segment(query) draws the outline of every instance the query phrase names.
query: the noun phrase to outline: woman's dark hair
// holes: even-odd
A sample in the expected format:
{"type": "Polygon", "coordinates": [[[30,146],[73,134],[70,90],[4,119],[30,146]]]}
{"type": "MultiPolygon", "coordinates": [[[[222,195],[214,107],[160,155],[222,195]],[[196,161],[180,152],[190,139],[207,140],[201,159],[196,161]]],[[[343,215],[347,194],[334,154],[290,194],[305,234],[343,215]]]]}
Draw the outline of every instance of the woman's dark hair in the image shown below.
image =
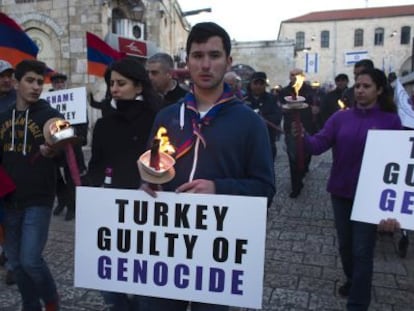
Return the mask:
{"type": "MultiPolygon", "coordinates": [[[[123,59],[116,61],[110,65],[109,73],[113,71],[117,72],[123,76],[134,81],[134,84],[138,84],[138,83],[142,85],[142,93],[145,102],[150,104],[151,107],[157,110],[161,107],[161,98],[156,92],[153,88],[148,76],[147,72],[143,64],[142,64],[137,60],[130,58],[123,58],[123,59]]],[[[110,73],[109,75],[109,81],[110,79],[110,73]]]]}
{"type": "Polygon", "coordinates": [[[17,81],[20,81],[25,74],[29,72],[35,72],[35,73],[40,75],[45,76],[45,75],[47,71],[47,67],[45,63],[40,61],[34,60],[24,60],[17,64],[15,69],[14,76],[17,81]]]}
{"type": "Polygon", "coordinates": [[[211,22],[204,22],[194,25],[192,28],[187,39],[186,46],[186,51],[188,56],[190,53],[192,43],[204,43],[208,41],[208,39],[214,36],[221,37],[226,56],[229,56],[231,51],[231,41],[229,36],[227,32],[220,26],[215,23],[211,22]]]}
{"type": "Polygon", "coordinates": [[[387,78],[385,74],[382,70],[375,68],[365,69],[360,72],[356,77],[356,78],[361,75],[366,75],[370,76],[377,88],[378,89],[382,89],[382,93],[378,97],[378,103],[381,110],[391,112],[397,112],[397,107],[393,99],[393,93],[389,87],[387,78]]]}

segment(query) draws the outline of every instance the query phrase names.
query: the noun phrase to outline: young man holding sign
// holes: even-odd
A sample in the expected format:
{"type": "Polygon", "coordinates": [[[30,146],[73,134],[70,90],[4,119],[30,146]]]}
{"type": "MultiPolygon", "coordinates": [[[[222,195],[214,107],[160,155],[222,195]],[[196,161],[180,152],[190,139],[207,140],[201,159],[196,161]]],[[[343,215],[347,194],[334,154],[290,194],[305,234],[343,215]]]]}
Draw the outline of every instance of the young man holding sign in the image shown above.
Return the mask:
{"type": "MultiPolygon", "coordinates": [[[[385,75],[380,69],[366,69],[356,75],[355,92],[356,105],[350,109],[338,111],[331,116],[320,131],[313,136],[304,135],[306,150],[315,156],[333,148],[333,163],[327,189],[331,194],[335,223],[337,231],[339,251],[343,268],[347,281],[337,290],[342,297],[348,297],[347,310],[368,310],[371,298],[371,284],[372,280],[374,252],[377,229],[378,225],[350,220],[368,131],[372,129],[379,129],[398,130],[402,129],[401,122],[398,116],[396,107],[390,96],[385,75]]],[[[294,130],[295,134],[299,133],[297,123],[294,130]]]]}
{"type": "MultiPolygon", "coordinates": [[[[274,165],[266,126],[259,116],[234,96],[229,86],[223,82],[224,74],[231,68],[232,60],[230,55],[231,43],[229,36],[225,30],[215,23],[208,22],[195,25],[190,32],[187,42],[187,63],[193,83],[191,90],[183,100],[162,110],[158,115],[154,124],[151,139],[160,127],[166,128],[170,141],[176,149],[175,177],[169,182],[163,185],[162,190],[180,192],[256,196],[266,197],[269,205],[275,193],[274,165]]],[[[140,306],[142,311],[158,310],[185,311],[188,305],[187,301],[146,297],[140,306]]],[[[229,310],[229,306],[192,302],[190,310],[197,311],[206,310],[210,311],[229,310]]],[[[143,184],[143,189],[155,196],[155,192],[143,184]]]]}

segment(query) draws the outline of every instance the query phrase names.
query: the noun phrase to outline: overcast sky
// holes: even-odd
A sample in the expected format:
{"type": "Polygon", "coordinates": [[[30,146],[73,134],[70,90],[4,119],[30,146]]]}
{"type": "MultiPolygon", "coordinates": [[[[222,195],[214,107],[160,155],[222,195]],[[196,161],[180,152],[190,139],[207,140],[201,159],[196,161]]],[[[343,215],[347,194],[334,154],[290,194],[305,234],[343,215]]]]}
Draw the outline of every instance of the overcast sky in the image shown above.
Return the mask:
{"type": "Polygon", "coordinates": [[[192,25],[202,21],[214,21],[224,27],[229,33],[231,38],[240,41],[273,40],[277,39],[279,28],[281,21],[316,11],[336,10],[354,8],[406,5],[414,5],[414,0],[333,0],[329,1],[323,0],[288,0],[286,1],[274,0],[178,0],[183,11],[206,8],[211,7],[212,13],[203,13],[196,15],[187,17],[187,19],[192,25]]]}

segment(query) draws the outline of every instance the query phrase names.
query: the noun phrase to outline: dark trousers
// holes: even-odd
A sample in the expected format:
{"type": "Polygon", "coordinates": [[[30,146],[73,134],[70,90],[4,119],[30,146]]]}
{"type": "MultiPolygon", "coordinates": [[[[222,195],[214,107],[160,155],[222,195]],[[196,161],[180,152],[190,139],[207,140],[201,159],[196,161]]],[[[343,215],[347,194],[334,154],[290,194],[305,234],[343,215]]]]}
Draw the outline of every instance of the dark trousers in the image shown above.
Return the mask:
{"type": "Polygon", "coordinates": [[[286,150],[287,152],[289,163],[292,192],[300,191],[303,186],[303,179],[307,171],[308,171],[311,159],[311,155],[306,153],[303,154],[303,167],[300,167],[298,160],[296,140],[295,136],[289,135],[285,135],[286,150]]]}
{"type": "Polygon", "coordinates": [[[353,200],[332,195],[331,198],[334,214],[335,224],[337,232],[339,252],[344,272],[348,281],[352,283],[347,303],[347,310],[358,311],[363,311],[368,310],[371,298],[371,292],[373,269],[373,263],[377,229],[377,225],[350,220],[352,210],[353,200]]]}
{"type": "MultiPolygon", "coordinates": [[[[64,207],[65,206],[67,207],[68,211],[73,212],[75,211],[75,200],[76,186],[73,180],[68,166],[66,162],[62,164],[63,171],[63,175],[60,168],[58,168],[57,177],[57,191],[56,193],[58,201],[58,206],[64,207]]],[[[73,146],[74,151],[78,168],[80,173],[86,170],[83,152],[80,144],[78,144],[73,146]]]]}

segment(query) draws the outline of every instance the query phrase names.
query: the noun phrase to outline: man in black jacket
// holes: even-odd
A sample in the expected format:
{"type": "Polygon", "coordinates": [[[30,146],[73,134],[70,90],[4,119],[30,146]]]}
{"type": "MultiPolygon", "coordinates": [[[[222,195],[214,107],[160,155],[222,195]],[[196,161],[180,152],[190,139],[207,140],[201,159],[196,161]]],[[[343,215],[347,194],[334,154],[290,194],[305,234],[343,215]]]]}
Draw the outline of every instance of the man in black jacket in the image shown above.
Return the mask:
{"type": "MultiPolygon", "coordinates": [[[[309,84],[303,83],[297,95],[304,97],[305,101],[308,105],[307,107],[298,111],[291,109],[284,110],[283,115],[284,120],[283,125],[285,136],[286,149],[288,155],[291,179],[291,184],[292,190],[289,196],[292,198],[298,197],[303,187],[303,178],[308,170],[309,165],[312,157],[308,154],[297,154],[300,150],[295,138],[291,133],[291,125],[295,118],[295,114],[298,113],[302,124],[306,132],[311,134],[315,133],[316,129],[312,112],[313,97],[313,89],[309,84]],[[303,163],[298,162],[301,156],[303,159],[303,163]]],[[[296,68],[290,71],[290,83],[280,91],[280,99],[283,104],[287,104],[285,97],[291,96],[295,93],[293,86],[295,84],[297,77],[301,75],[304,79],[304,74],[302,70],[296,68]]]]}
{"type": "Polygon", "coordinates": [[[255,72],[251,77],[248,89],[248,94],[244,101],[263,118],[267,126],[271,145],[273,160],[275,159],[277,153],[276,144],[276,140],[281,131],[280,125],[282,118],[282,112],[275,97],[273,95],[266,91],[267,81],[267,76],[265,72],[255,72]]]}
{"type": "Polygon", "coordinates": [[[180,85],[178,81],[173,78],[173,73],[174,65],[173,60],[169,54],[165,53],[156,53],[147,60],[146,68],[153,87],[160,95],[163,99],[164,107],[175,103],[186,95],[188,89],[185,89],[180,85]]]}
{"type": "MultiPolygon", "coordinates": [[[[335,78],[335,83],[336,87],[333,91],[328,92],[322,100],[320,110],[320,117],[322,126],[332,114],[338,110],[346,107],[341,107],[340,101],[344,92],[347,88],[349,80],[347,75],[343,73],[339,73],[335,78]]],[[[343,102],[342,105],[346,105],[343,102]]]]}

